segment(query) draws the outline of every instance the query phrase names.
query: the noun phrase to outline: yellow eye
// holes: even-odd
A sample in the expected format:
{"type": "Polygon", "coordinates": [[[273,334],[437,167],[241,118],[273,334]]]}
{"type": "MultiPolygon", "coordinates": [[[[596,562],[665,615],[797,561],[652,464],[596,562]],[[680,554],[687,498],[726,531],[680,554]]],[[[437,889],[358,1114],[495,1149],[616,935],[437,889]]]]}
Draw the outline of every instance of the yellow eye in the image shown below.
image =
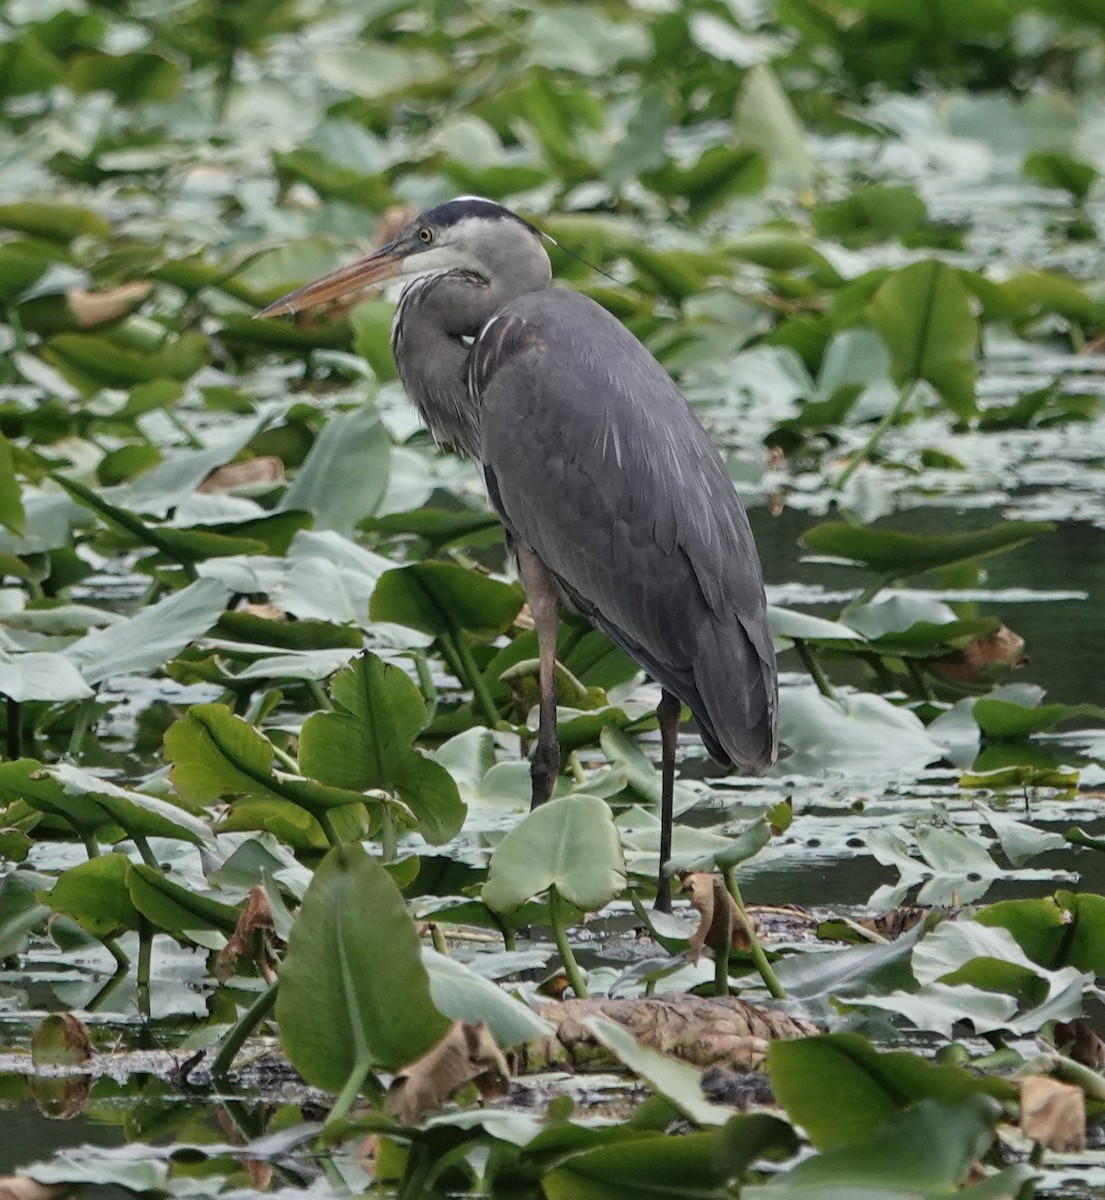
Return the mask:
{"type": "Polygon", "coordinates": [[[418,237],[423,243],[428,244],[433,241],[433,233],[428,227],[421,227],[418,232],[418,237]]]}

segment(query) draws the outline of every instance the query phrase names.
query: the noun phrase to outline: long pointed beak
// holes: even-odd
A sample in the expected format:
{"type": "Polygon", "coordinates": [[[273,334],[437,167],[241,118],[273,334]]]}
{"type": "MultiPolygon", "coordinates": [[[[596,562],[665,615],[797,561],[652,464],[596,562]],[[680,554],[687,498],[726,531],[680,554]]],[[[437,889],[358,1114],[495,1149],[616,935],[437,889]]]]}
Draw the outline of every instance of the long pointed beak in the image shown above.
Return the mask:
{"type": "Polygon", "coordinates": [[[282,314],[291,314],[326,303],[379,284],[401,273],[407,252],[399,241],[393,241],[384,247],[284,296],[257,313],[256,318],[262,318],[282,314]]]}

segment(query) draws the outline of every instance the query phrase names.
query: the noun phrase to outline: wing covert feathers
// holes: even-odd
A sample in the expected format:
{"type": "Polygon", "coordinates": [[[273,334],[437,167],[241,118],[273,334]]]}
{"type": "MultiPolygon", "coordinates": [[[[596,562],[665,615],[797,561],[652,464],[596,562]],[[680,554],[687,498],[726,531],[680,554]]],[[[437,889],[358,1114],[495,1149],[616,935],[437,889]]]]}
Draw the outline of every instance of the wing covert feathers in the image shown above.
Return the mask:
{"type": "Polygon", "coordinates": [[[777,673],[766,616],[760,563],[746,515],[716,448],[674,383],[642,345],[600,305],[572,291],[549,289],[510,301],[485,327],[471,350],[468,380],[472,396],[479,402],[482,457],[492,499],[512,536],[532,548],[558,580],[567,597],[664,686],[692,709],[711,755],[758,775],[769,768],[777,755],[777,673]]]}

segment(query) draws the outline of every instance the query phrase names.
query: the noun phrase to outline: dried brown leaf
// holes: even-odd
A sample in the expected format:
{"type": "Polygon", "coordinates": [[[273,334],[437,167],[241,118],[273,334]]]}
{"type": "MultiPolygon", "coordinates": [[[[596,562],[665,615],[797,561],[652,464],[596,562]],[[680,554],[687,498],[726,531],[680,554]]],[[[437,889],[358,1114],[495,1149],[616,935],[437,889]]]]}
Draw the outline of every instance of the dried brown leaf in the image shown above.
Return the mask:
{"type": "Polygon", "coordinates": [[[269,959],[266,935],[275,931],[271,908],[263,885],[257,883],[251,891],[239,917],[235,929],[218,956],[215,967],[216,978],[221,982],[226,982],[234,973],[239,958],[249,957],[263,963],[269,959]]]}
{"type": "Polygon", "coordinates": [[[264,603],[244,603],[237,606],[235,611],[247,613],[267,620],[280,621],[288,621],[288,613],[272,604],[264,603]]]}
{"type": "Polygon", "coordinates": [[[871,917],[863,918],[858,922],[860,926],[871,930],[889,941],[895,940],[914,927],[929,916],[931,909],[919,906],[901,906],[886,913],[871,917]]]}
{"type": "Polygon", "coordinates": [[[1053,1039],[1058,1049],[1076,1062],[1098,1071],[1105,1069],[1105,1041],[1084,1021],[1079,1019],[1071,1023],[1057,1022],[1053,1030],[1053,1039]]]}
{"type": "Polygon", "coordinates": [[[1049,1149],[1061,1152],[1081,1151],[1086,1147],[1085,1097],[1081,1088],[1046,1076],[1030,1076],[1020,1080],[1020,1125],[1025,1136],[1049,1149]]]}
{"type": "Polygon", "coordinates": [[[32,1035],[31,1047],[32,1059],[36,1067],[48,1065],[57,1066],[78,1066],[89,1062],[95,1053],[87,1028],[79,1018],[69,1012],[49,1014],[41,1020],[32,1035]]]}
{"type": "Polygon", "coordinates": [[[556,1037],[538,1040],[522,1048],[520,1070],[535,1071],[554,1065],[569,1065],[578,1070],[604,1070],[617,1063],[582,1022],[599,1015],[626,1027],[641,1043],[703,1067],[717,1063],[737,1069],[756,1069],[761,1065],[770,1040],[810,1036],[818,1031],[816,1026],[772,1010],[761,1009],[735,997],[707,997],[681,994],[628,1000],[572,999],[540,1007],[539,1015],[557,1025],[556,1037]]]}
{"type": "Polygon", "coordinates": [[[133,281],[103,292],[94,293],[78,289],[70,289],[66,294],[66,304],[79,326],[83,328],[92,328],[115,321],[127,315],[146,299],[152,289],[150,281],[133,281]]]}
{"type": "Polygon", "coordinates": [[[1003,624],[993,633],[977,638],[962,649],[929,662],[931,669],[942,678],[953,682],[970,683],[983,682],[1006,669],[1023,666],[1027,661],[1024,652],[1024,639],[1003,624]]]}
{"type": "Polygon", "coordinates": [[[703,872],[693,872],[683,878],[681,889],[691,893],[691,905],[700,913],[700,924],[689,940],[689,958],[692,963],[697,963],[705,946],[715,951],[727,942],[735,949],[748,949],[750,944],[740,911],[719,876],[703,872]]]}
{"type": "Polygon", "coordinates": [[[249,459],[224,465],[211,472],[197,488],[197,492],[206,494],[226,492],[242,486],[280,482],[285,478],[285,469],[283,461],[275,456],[263,455],[249,459]]]}
{"type": "Polygon", "coordinates": [[[476,1024],[457,1021],[441,1041],[428,1053],[395,1076],[386,1094],[384,1105],[386,1113],[408,1124],[415,1122],[422,1114],[438,1109],[465,1083],[474,1082],[484,1100],[505,1096],[509,1090],[509,1068],[506,1060],[484,1022],[476,1024]]]}
{"type": "Polygon", "coordinates": [[[24,1176],[0,1176],[0,1200],[51,1200],[69,1190],[65,1185],[44,1185],[24,1176]]]}

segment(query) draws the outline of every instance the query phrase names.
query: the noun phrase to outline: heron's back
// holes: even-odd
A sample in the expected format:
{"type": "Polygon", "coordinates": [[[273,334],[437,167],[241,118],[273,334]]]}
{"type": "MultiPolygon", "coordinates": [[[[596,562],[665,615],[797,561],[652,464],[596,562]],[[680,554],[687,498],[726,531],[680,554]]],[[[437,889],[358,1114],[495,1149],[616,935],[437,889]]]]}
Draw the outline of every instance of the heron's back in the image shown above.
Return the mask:
{"type": "Polygon", "coordinates": [[[773,764],[777,751],[777,674],[766,618],[761,569],[747,517],[717,450],[679,390],[647,350],[602,306],[575,292],[551,289],[528,294],[506,304],[481,332],[469,359],[469,390],[479,406],[482,458],[492,500],[513,536],[532,548],[561,584],[567,596],[658,681],[693,710],[710,753],[758,774],[773,764]]]}

